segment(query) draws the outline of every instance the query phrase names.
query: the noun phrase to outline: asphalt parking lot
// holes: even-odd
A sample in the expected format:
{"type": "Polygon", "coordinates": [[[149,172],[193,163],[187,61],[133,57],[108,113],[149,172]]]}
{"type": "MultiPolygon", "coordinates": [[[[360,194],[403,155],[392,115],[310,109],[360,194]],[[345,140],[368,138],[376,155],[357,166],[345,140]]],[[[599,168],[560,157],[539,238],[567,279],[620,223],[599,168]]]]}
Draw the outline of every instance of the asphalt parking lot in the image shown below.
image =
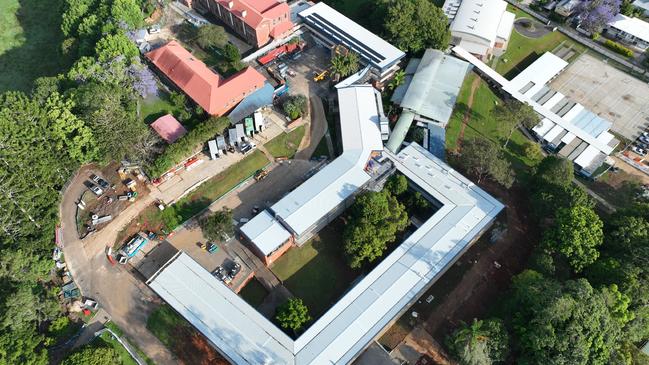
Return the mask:
{"type": "Polygon", "coordinates": [[[623,72],[595,57],[586,53],[574,60],[551,84],[551,88],[565,95],[605,119],[613,123],[612,130],[628,139],[633,140],[643,131],[649,128],[649,85],[623,72]]]}

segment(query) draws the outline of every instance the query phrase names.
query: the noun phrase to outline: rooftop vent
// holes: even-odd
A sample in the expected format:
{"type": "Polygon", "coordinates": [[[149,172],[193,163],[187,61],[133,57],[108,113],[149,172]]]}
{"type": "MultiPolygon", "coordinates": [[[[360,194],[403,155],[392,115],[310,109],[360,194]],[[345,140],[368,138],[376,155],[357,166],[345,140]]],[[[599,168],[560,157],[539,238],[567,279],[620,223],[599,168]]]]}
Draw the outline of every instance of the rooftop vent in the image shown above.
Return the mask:
{"type": "Polygon", "coordinates": [[[231,9],[232,7],[233,9],[234,3],[233,1],[229,1],[228,3],[228,7],[231,9]]]}
{"type": "Polygon", "coordinates": [[[241,17],[245,18],[247,14],[247,11],[245,10],[244,9],[241,13],[241,17]]]}

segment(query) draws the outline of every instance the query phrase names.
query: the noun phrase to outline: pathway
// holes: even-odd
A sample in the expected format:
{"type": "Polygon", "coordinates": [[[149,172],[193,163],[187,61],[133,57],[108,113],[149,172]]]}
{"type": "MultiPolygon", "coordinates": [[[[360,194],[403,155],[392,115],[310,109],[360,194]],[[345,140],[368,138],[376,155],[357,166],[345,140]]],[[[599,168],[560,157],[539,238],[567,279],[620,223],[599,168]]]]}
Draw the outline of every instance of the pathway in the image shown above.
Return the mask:
{"type": "Polygon", "coordinates": [[[467,109],[464,114],[461,129],[457,140],[456,149],[457,152],[460,152],[464,136],[464,132],[467,125],[470,119],[475,92],[480,84],[481,78],[476,76],[471,85],[470,94],[467,103],[467,109]]]}
{"type": "Polygon", "coordinates": [[[312,96],[310,99],[311,109],[309,129],[309,133],[305,133],[305,135],[301,142],[295,157],[297,159],[302,159],[307,160],[311,158],[320,141],[326,133],[328,128],[323,106],[322,101],[319,96],[312,96]]]}

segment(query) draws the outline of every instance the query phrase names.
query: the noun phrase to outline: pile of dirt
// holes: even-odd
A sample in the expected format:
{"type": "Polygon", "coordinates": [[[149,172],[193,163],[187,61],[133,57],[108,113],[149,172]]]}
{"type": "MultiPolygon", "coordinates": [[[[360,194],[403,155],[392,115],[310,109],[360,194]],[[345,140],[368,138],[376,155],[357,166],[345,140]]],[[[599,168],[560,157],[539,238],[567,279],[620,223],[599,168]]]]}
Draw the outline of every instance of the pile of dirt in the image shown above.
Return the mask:
{"type": "Polygon", "coordinates": [[[174,332],[177,333],[178,337],[174,344],[174,348],[172,350],[182,363],[189,365],[229,365],[230,363],[226,360],[211,346],[206,338],[190,326],[178,326],[174,332]]]}

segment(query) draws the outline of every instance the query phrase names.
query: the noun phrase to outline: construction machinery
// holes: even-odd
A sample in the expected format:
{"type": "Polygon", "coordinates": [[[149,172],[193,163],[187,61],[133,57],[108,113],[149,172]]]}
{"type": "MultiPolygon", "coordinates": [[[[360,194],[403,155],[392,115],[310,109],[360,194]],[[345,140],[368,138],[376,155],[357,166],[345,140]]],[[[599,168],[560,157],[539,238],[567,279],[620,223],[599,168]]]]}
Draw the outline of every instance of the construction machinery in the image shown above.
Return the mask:
{"type": "Polygon", "coordinates": [[[324,79],[327,75],[329,72],[329,70],[325,70],[323,71],[315,74],[314,79],[313,77],[314,82],[318,82],[324,80],[324,79]]]}

